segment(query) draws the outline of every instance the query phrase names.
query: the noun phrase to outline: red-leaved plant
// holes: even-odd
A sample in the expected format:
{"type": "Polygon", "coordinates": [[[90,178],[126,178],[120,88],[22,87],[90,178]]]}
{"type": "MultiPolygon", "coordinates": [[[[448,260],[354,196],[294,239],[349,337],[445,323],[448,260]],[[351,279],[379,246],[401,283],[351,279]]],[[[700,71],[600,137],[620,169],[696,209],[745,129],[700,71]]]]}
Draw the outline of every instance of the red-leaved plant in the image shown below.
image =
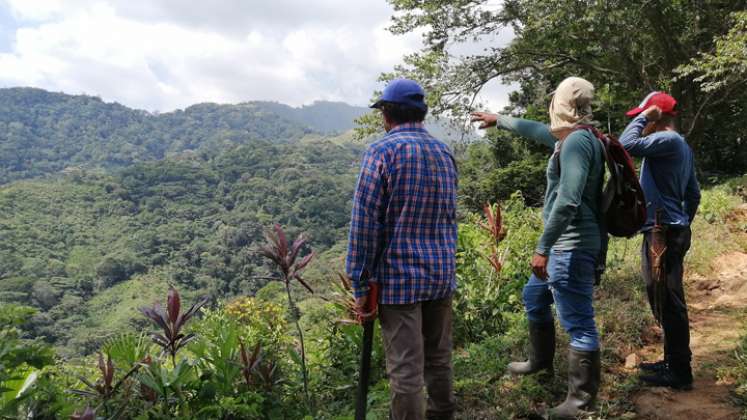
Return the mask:
{"type": "Polygon", "coordinates": [[[271,391],[274,387],[282,383],[283,383],[283,379],[278,375],[277,363],[274,361],[267,361],[269,362],[259,364],[256,369],[257,376],[267,392],[271,391]]]}
{"type": "Polygon", "coordinates": [[[243,376],[248,387],[253,387],[260,385],[268,392],[272,390],[274,386],[282,382],[277,376],[277,364],[273,361],[263,359],[261,345],[258,343],[251,352],[247,351],[243,339],[240,343],[240,359],[243,376]]]}
{"type": "Polygon", "coordinates": [[[261,361],[260,352],[261,348],[258,342],[251,353],[247,352],[244,342],[241,339],[240,344],[240,352],[241,370],[247,386],[251,388],[254,384],[254,378],[256,370],[261,361]]]}
{"type": "MultiPolygon", "coordinates": [[[[134,366],[121,378],[118,381],[114,382],[115,371],[115,367],[110,355],[108,354],[105,362],[103,354],[99,352],[97,366],[101,376],[93,383],[83,376],[78,376],[79,380],[89,389],[75,389],[69,390],[69,392],[78,395],[100,401],[100,405],[96,409],[103,407],[106,412],[110,409],[109,402],[119,389],[127,380],[131,376],[139,369],[139,365],[134,366]]],[[[85,413],[94,411],[89,408],[80,415],[82,419],[87,418],[85,413]]],[[[126,401],[119,408],[120,413],[125,407],[126,401]]]]}
{"type": "Polygon", "coordinates": [[[290,244],[285,233],[279,224],[275,224],[272,230],[266,230],[265,237],[268,243],[260,248],[261,254],[272,261],[276,266],[281,276],[280,280],[284,283],[292,317],[299,336],[300,346],[300,357],[303,379],[304,391],[308,402],[309,401],[308,388],[308,375],[306,364],[304,337],[299,322],[300,315],[291,293],[291,284],[295,280],[313,294],[312,289],[303,278],[301,274],[311,261],[314,256],[313,251],[301,258],[300,253],[307,241],[302,233],[290,244]]]}
{"type": "Polygon", "coordinates": [[[168,290],[167,301],[167,307],[165,312],[157,302],[152,308],[144,307],[139,310],[156,325],[162,329],[162,333],[151,333],[152,341],[163,349],[163,351],[171,356],[172,364],[176,367],[176,355],[178,351],[196,338],[195,333],[183,334],[182,330],[186,323],[196,314],[198,310],[208,302],[208,298],[202,298],[196,302],[185,312],[181,314],[181,301],[180,296],[176,289],[172,287],[168,290]]]}
{"type": "Polygon", "coordinates": [[[489,262],[496,272],[500,272],[502,268],[504,257],[498,255],[497,245],[505,238],[507,232],[502,222],[502,217],[500,205],[496,204],[492,207],[488,202],[484,206],[483,210],[486,221],[479,223],[480,227],[484,229],[490,235],[494,242],[491,248],[491,254],[485,256],[486,260],[489,262]]]}
{"type": "Polygon", "coordinates": [[[260,248],[261,254],[274,262],[282,275],[281,280],[289,285],[292,280],[296,280],[310,292],[313,293],[312,289],[301,276],[302,272],[310,262],[314,256],[313,252],[298,260],[300,252],[307,241],[305,234],[300,234],[290,245],[285,233],[279,224],[275,224],[272,230],[268,230],[264,233],[268,243],[260,248]]]}

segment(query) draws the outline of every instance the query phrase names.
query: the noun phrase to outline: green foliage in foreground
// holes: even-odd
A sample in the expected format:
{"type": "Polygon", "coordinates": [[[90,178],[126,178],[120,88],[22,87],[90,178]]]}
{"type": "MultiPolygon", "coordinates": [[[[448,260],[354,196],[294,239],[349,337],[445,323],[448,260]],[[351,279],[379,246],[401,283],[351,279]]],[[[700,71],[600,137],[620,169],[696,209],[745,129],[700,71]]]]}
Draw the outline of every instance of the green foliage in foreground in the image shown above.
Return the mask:
{"type": "Polygon", "coordinates": [[[27,323],[35,311],[30,308],[17,305],[0,305],[0,417],[13,415],[32,398],[31,391],[38,378],[38,369],[52,363],[54,355],[51,348],[35,340],[25,339],[20,327],[27,323]]]}
{"type": "Polygon", "coordinates": [[[495,251],[502,267],[499,272],[491,265],[487,257],[492,253],[492,246],[495,241],[480,224],[482,218],[476,215],[471,216],[469,223],[460,223],[457,250],[457,276],[458,288],[453,310],[459,315],[455,318],[454,332],[455,340],[459,345],[481,340],[507,330],[511,323],[510,314],[521,312],[523,307],[521,302],[522,286],[531,273],[526,257],[531,254],[542,227],[541,217],[538,212],[524,207],[522,196],[517,193],[508,201],[503,203],[503,226],[507,232],[506,237],[499,242],[495,251]]]}
{"type": "MultiPolygon", "coordinates": [[[[289,418],[342,419],[351,417],[362,328],[341,322],[349,316],[339,299],[350,298],[336,288],[320,286],[320,296],[307,295],[298,305],[302,315],[299,323],[305,336],[310,400],[304,396],[298,335],[291,326],[297,316],[289,310],[282,284],[271,281],[253,297],[243,297],[205,309],[185,326],[184,333],[197,337],[171,357],[145,334],[163,329],[134,313],[137,323],[105,340],[93,355],[77,359],[52,361],[47,347],[26,339],[20,326],[29,320],[30,310],[11,305],[0,306],[0,334],[25,354],[46,355],[34,360],[0,357],[14,378],[34,377],[21,394],[17,379],[0,377],[0,386],[15,391],[3,394],[0,411],[6,418],[65,418],[90,406],[100,418],[135,418],[256,419],[289,418]]],[[[529,271],[527,262],[540,229],[538,210],[524,207],[520,195],[503,204],[503,220],[508,234],[495,246],[483,227],[485,220],[475,214],[461,224],[458,263],[460,289],[455,298],[455,387],[459,400],[459,418],[489,418],[506,419],[538,413],[544,405],[564,398],[565,334],[561,333],[557,360],[558,374],[548,383],[533,377],[517,379],[504,374],[508,361],[524,357],[527,341],[526,326],[519,293],[529,271]],[[494,250],[503,258],[500,273],[486,259],[494,250]]],[[[598,324],[604,345],[605,384],[597,416],[606,420],[631,414],[630,395],[636,388],[630,376],[616,367],[632,349],[640,348],[642,332],[652,325],[638,273],[638,239],[612,241],[607,272],[595,295],[598,324]]],[[[697,221],[692,261],[699,261],[717,243],[730,247],[721,250],[746,249],[728,218],[697,221]]],[[[372,418],[386,418],[388,395],[380,333],[376,332],[369,408],[372,418]]],[[[719,188],[704,192],[704,205],[719,208],[719,188]]],[[[196,298],[184,295],[181,305],[186,309],[196,298]]],[[[743,344],[737,352],[740,363],[744,357],[743,344]]]]}

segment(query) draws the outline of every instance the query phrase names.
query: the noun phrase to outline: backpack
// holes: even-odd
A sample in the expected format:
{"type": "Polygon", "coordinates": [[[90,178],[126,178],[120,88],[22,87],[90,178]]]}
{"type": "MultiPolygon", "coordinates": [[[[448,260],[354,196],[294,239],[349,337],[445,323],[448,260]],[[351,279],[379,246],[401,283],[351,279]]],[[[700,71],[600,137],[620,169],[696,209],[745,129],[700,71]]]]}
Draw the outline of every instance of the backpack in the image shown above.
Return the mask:
{"type": "Polygon", "coordinates": [[[647,215],[645,199],[632,159],[622,145],[614,136],[605,135],[592,126],[583,125],[576,128],[589,131],[603,144],[604,157],[610,176],[603,190],[601,208],[608,233],[613,236],[622,237],[629,237],[635,235],[646,222],[647,215]]]}

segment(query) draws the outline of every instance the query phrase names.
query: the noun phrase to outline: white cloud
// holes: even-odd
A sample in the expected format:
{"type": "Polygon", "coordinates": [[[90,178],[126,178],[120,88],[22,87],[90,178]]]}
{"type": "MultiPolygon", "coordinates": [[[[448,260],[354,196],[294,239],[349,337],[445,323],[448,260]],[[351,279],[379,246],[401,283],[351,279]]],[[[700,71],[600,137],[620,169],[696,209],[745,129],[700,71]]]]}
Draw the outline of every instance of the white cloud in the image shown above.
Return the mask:
{"type": "Polygon", "coordinates": [[[22,20],[43,20],[48,19],[59,13],[63,10],[63,0],[5,0],[13,15],[22,20]]]}
{"type": "Polygon", "coordinates": [[[35,86],[56,91],[93,94],[134,107],[165,111],[201,102],[237,102],[256,99],[275,100],[293,105],[308,103],[318,99],[339,100],[357,104],[366,104],[375,88],[377,76],[400,62],[402,55],[419,49],[420,35],[392,36],[386,29],[392,10],[384,0],[317,0],[311,3],[292,0],[220,0],[196,2],[179,0],[134,1],[128,0],[91,1],[63,0],[4,0],[18,26],[12,51],[0,54],[0,86],[35,86]]]}

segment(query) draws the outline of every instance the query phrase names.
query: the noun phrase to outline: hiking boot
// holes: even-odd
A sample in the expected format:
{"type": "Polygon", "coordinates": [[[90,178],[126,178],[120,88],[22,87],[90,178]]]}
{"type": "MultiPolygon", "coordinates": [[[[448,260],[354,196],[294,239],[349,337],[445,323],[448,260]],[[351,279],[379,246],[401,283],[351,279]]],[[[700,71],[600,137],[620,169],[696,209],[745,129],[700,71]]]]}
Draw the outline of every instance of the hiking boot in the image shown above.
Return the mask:
{"type": "Polygon", "coordinates": [[[639,378],[645,385],[654,386],[663,386],[672,388],[678,390],[691,390],[693,387],[693,379],[690,366],[687,364],[679,367],[675,366],[667,366],[660,370],[647,374],[640,375],[639,378]]]}
{"type": "Polygon", "coordinates": [[[644,371],[651,372],[658,372],[667,369],[667,364],[666,360],[661,360],[654,362],[643,362],[639,364],[639,369],[644,371]]]}
{"type": "Polygon", "coordinates": [[[549,410],[547,414],[547,418],[552,419],[574,419],[587,412],[593,410],[596,400],[597,393],[599,389],[601,372],[600,353],[598,350],[593,352],[581,351],[570,348],[568,358],[568,391],[566,399],[563,403],[556,407],[549,410]]]}
{"type": "Polygon", "coordinates": [[[555,349],[555,326],[554,321],[541,323],[529,321],[529,333],[530,349],[529,360],[524,362],[513,362],[508,364],[508,370],[511,374],[518,375],[523,375],[532,374],[543,370],[550,375],[553,373],[553,364],[555,349]]]}

